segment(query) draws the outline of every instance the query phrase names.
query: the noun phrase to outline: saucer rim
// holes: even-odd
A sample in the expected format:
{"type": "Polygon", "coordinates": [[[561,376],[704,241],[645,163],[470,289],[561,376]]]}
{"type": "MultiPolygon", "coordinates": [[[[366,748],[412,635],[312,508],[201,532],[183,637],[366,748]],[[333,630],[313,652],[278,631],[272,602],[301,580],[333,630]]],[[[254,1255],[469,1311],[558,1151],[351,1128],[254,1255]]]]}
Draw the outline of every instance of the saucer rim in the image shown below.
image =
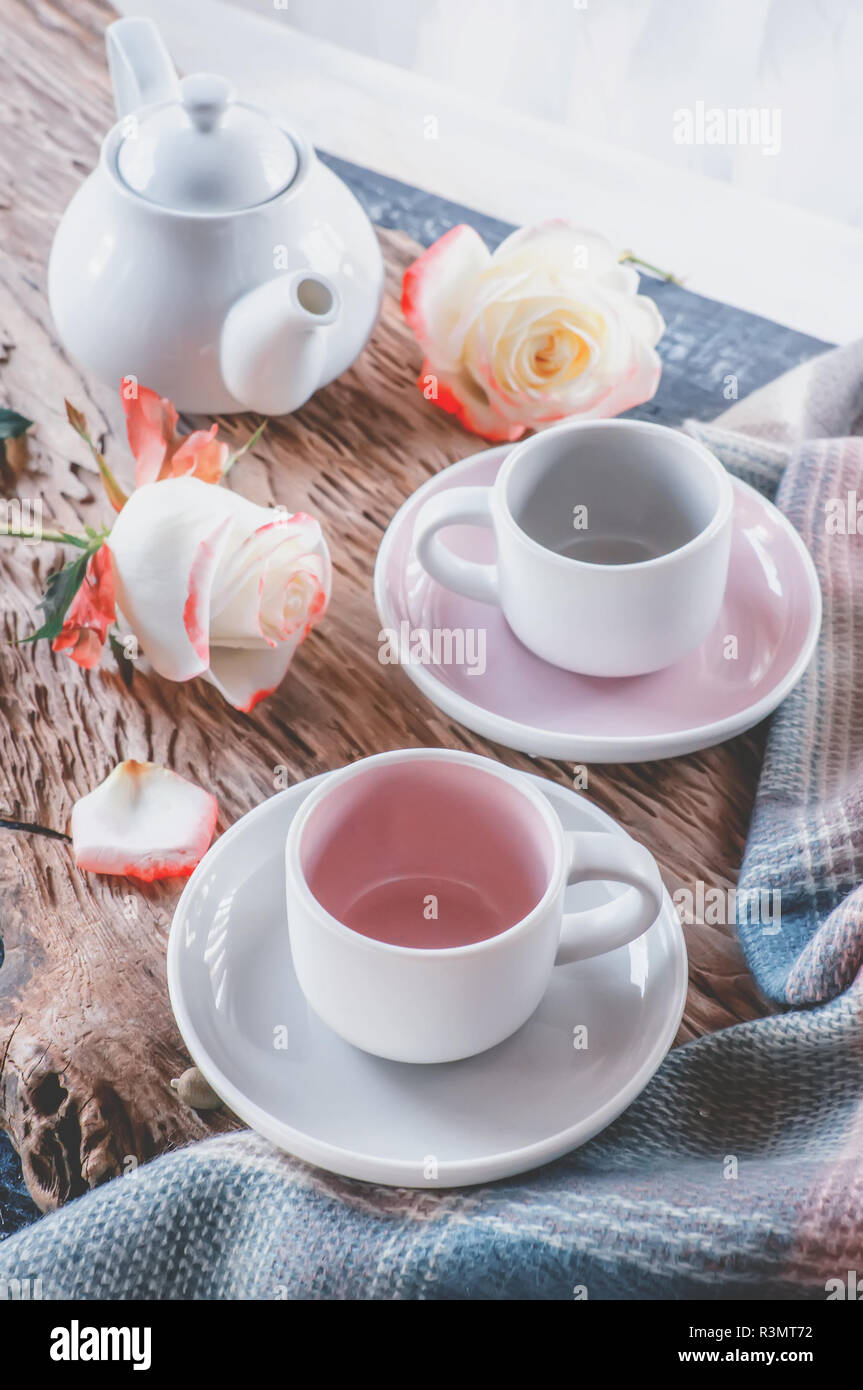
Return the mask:
{"type": "MultiPolygon", "coordinates": [[[[330,769],[274,794],[242,816],[211,847],[187,881],[174,912],[169,935],[166,961],[169,998],[175,1021],[193,1063],[234,1115],[281,1150],[298,1159],[339,1176],[386,1186],[433,1190],[482,1184],[525,1173],[553,1161],[582,1146],[614,1121],[642,1092],[670,1050],[682,1019],[688,993],[688,956],[683,929],[668,890],[664,888],[662,922],[669,935],[669,957],[675,973],[669,987],[673,1002],[663,1028],[629,1080],[585,1120],[523,1147],[467,1159],[441,1162],[435,1179],[421,1179],[416,1176],[417,1159],[384,1158],[344,1148],[294,1128],[247,1098],[211,1058],[195,1027],[184,993],[182,938],[189,906],[206,866],[240,840],[256,820],[268,814],[277,815],[301,790],[307,794],[337,769],[330,769]]],[[[552,800],[546,788],[579,801],[600,826],[631,839],[615,819],[574,790],[536,774],[523,772],[552,800]]]]}
{"type": "MultiPolygon", "coordinates": [[[[435,708],[473,732],[527,755],[598,763],[645,762],[684,755],[715,746],[749,730],[774,711],[803,677],[814,655],[821,628],[823,613],[823,597],[814,561],[799,532],[777,507],[749,484],[731,474],[732,487],[752,493],[761,505],[770,508],[789,538],[806,574],[810,604],[809,625],[796,659],[784,677],[768,693],[735,714],[685,729],[662,733],[609,736],[540,729],[477,705],[439,680],[430,667],[400,663],[400,669],[435,708]]],[[[395,512],[381,540],[375,563],[373,589],[378,619],[384,627],[395,627],[400,619],[388,603],[386,575],[391,551],[409,510],[425,495],[438,490],[442,476],[456,476],[481,459],[499,454],[501,461],[514,446],[505,444],[478,451],[445,467],[418,487],[395,512]]]]}

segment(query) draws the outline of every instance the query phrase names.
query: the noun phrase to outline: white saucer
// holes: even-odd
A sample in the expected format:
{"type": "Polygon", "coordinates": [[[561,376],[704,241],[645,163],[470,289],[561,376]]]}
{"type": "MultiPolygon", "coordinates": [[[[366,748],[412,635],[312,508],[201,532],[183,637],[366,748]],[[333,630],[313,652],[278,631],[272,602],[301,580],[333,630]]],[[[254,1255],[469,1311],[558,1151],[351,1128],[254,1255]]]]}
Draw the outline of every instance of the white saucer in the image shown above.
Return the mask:
{"type": "MultiPolygon", "coordinates": [[[[382,627],[394,635],[387,646],[400,660],[406,674],[433,704],[474,732],[531,755],[585,762],[644,761],[689,753],[739,735],[769,715],[797,683],[812,657],[821,623],[821,595],[815,567],[802,540],[789,521],[757,491],[734,478],[735,510],[728,584],[718,622],[705,642],[675,665],[647,676],[609,679],[582,676],[550,665],[521,645],[496,607],[452,593],[432,580],[419,565],[413,544],[414,521],[421,504],[431,495],[453,488],[491,484],[511,446],[498,446],[452,464],[420,487],[396,513],[381,543],[375,567],[375,599],[382,627]],[[417,635],[433,639],[444,634],[481,635],[485,643],[484,667],[441,645],[436,654],[430,642],[428,665],[416,661],[417,635]],[[736,644],[732,660],[726,640],[730,634],[736,644]]],[[[442,542],[460,556],[487,563],[495,560],[494,538],[487,528],[459,524],[440,533],[442,542]]]]}
{"type": "MultiPolygon", "coordinates": [[[[426,1066],[389,1062],[361,1052],[335,1035],[309,1009],[293,972],[285,912],[284,843],[292,817],[319,777],[275,795],[240,820],[212,847],[186,885],[174,917],[168,949],[168,984],[176,1020],[195,1064],[234,1113],[281,1148],[306,1161],[345,1176],[392,1185],[434,1188],[487,1182],[528,1170],[576,1148],[611,1122],[637,1096],[655,1072],[675,1037],[687,993],[687,959],[681,927],[667,893],[664,913],[641,940],[594,960],[556,969],[541,1007],[515,1035],[488,1052],[459,1062],[426,1066]],[[587,1050],[574,1047],[574,1029],[587,1027],[587,1050]],[[275,1029],[287,1028],[287,1049],[274,1047],[275,1029]]],[[[567,829],[624,830],[580,795],[536,777],[567,829]]],[[[608,900],[625,889],[593,883],[568,890],[567,908],[574,909],[608,900]]]]}

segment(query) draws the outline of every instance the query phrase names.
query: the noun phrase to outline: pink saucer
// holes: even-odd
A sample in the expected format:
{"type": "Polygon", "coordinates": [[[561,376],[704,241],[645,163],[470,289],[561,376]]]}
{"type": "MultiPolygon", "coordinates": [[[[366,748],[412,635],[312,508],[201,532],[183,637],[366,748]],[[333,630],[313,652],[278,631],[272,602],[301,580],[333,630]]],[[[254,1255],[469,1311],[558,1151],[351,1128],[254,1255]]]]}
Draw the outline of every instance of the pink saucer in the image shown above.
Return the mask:
{"type": "MultiPolygon", "coordinates": [[[[412,542],[414,520],[420,505],[432,494],[453,487],[491,484],[510,446],[500,446],[471,456],[444,470],[417,490],[395,515],[381,543],[375,570],[375,599],[382,626],[393,636],[388,649],[397,649],[406,674],[437,707],[475,732],[528,754],[585,762],[643,761],[685,754],[726,740],[757,724],[777,707],[801,677],[814,651],[821,623],[821,594],[813,562],[798,533],[777,509],[749,486],[735,479],[735,525],[727,590],[717,626],[703,645],[674,666],[646,676],[609,679],[581,676],[549,665],[528,651],[512,633],[498,608],[450,592],[428,577],[417,561],[412,542]],[[447,649],[448,633],[465,634],[466,646],[447,649]],[[729,635],[737,640],[737,658],[727,657],[729,635]],[[429,634],[424,656],[417,660],[424,634],[429,634]]],[[[458,525],[441,534],[445,544],[471,560],[494,561],[495,543],[489,529],[458,525]]]]}

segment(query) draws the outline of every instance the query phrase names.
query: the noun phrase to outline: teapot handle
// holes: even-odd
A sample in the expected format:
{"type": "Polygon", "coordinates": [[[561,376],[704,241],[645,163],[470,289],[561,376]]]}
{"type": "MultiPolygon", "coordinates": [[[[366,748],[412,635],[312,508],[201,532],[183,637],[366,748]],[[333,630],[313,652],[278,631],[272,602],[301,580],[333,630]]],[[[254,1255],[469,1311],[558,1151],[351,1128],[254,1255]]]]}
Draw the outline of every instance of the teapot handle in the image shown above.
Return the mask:
{"type": "Polygon", "coordinates": [[[131,17],[115,21],[106,30],[106,47],[117,115],[121,119],[147,105],[179,99],[179,85],[176,72],[161,35],[153,21],[143,17],[131,17]]]}

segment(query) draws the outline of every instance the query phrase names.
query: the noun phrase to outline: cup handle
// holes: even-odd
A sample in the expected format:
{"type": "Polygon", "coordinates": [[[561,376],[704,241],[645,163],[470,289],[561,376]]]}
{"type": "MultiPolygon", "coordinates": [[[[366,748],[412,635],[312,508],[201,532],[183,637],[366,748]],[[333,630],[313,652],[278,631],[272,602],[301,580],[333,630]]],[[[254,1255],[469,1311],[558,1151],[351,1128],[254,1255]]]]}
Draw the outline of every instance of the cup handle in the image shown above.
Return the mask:
{"type": "Polygon", "coordinates": [[[442,586],[470,598],[493,604],[498,603],[497,566],[460,558],[442,545],[438,533],[444,527],[457,524],[470,524],[493,527],[489,488],[475,486],[455,488],[431,497],[420,508],[414,527],[414,542],[418,560],[427,573],[442,586]]]}
{"type": "Polygon", "coordinates": [[[657,919],[663,904],[663,884],[654,858],[645,847],[628,838],[607,832],[566,832],[565,837],[569,862],[567,884],[595,880],[608,880],[629,885],[631,891],[606,904],[563,915],[560,944],[554,965],[563,965],[597,956],[629,943],[641,936],[657,919]]]}

